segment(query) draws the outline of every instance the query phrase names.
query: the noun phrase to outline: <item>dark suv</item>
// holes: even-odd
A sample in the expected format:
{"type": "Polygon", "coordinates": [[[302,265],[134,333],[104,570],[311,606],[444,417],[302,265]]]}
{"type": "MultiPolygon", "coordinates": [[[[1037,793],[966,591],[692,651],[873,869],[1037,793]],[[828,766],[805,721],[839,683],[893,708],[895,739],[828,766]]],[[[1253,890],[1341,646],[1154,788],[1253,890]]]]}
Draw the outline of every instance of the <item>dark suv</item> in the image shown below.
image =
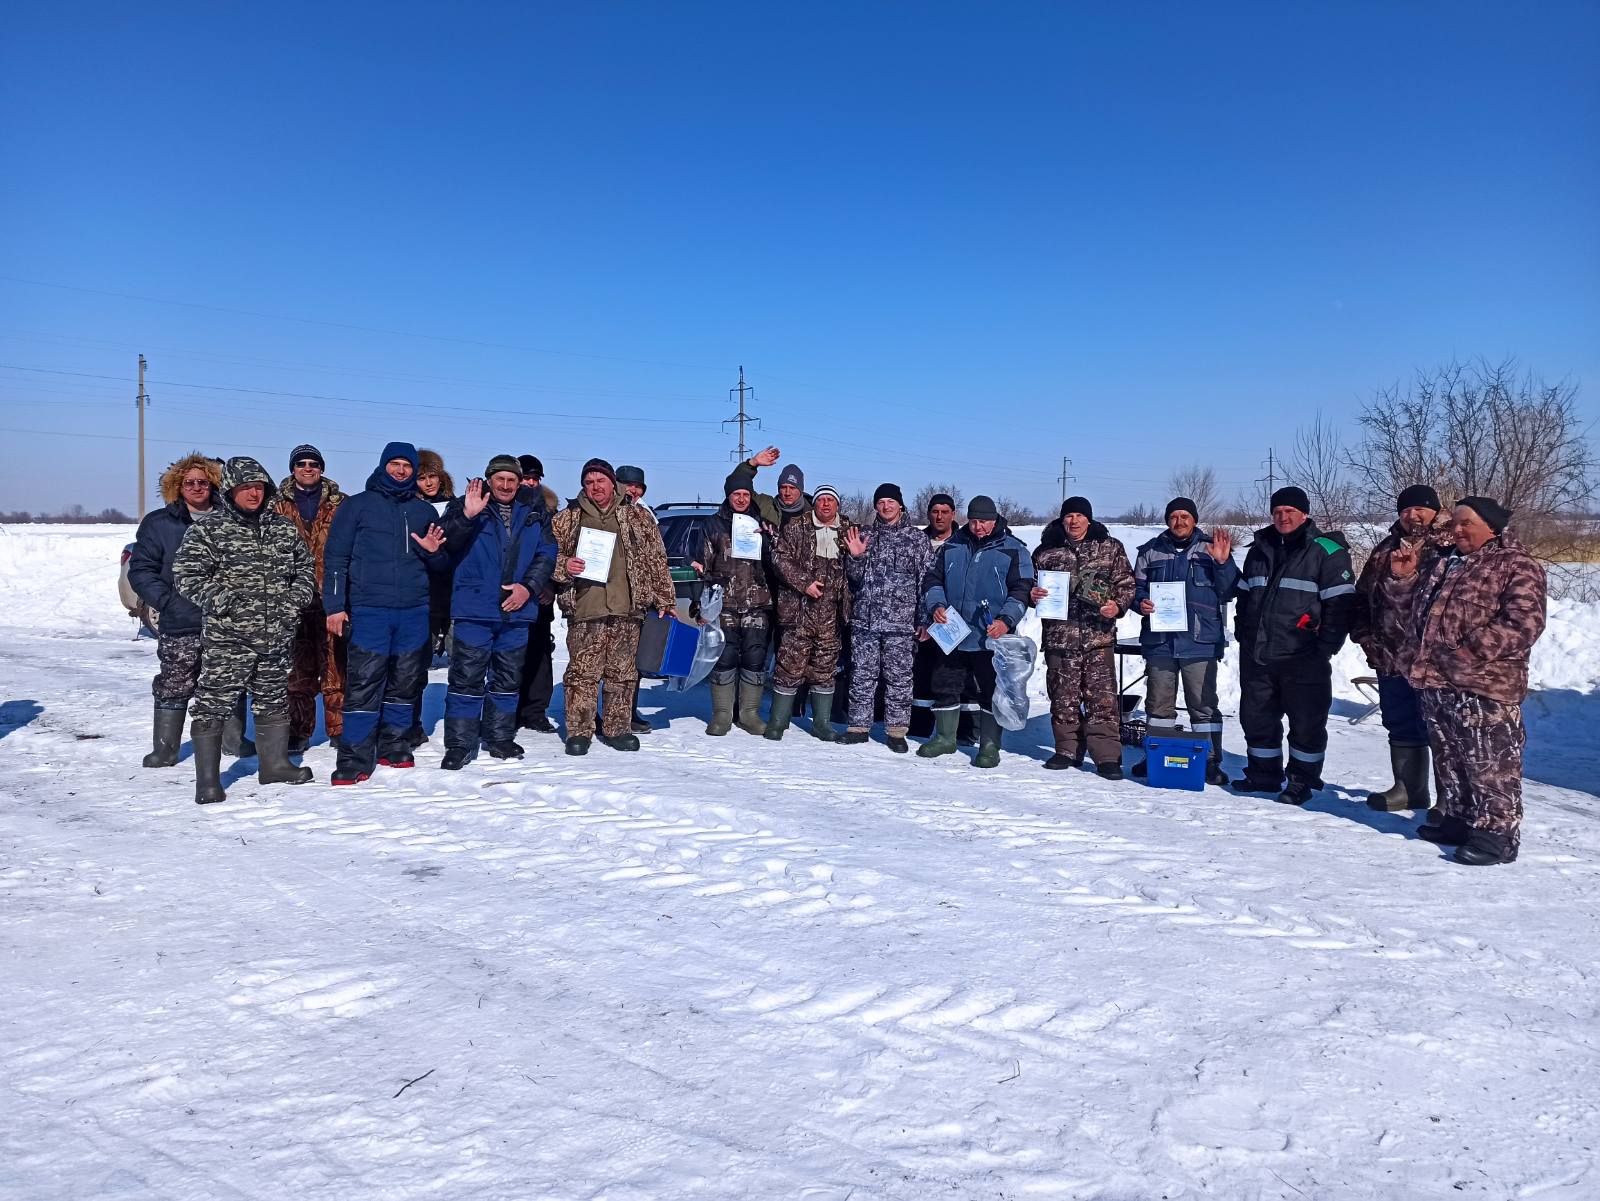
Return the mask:
{"type": "Polygon", "coordinates": [[[719,505],[695,502],[671,502],[652,507],[661,532],[675,589],[680,619],[689,619],[692,607],[697,605],[702,588],[699,578],[690,564],[702,559],[708,519],[716,513],[719,505]]]}

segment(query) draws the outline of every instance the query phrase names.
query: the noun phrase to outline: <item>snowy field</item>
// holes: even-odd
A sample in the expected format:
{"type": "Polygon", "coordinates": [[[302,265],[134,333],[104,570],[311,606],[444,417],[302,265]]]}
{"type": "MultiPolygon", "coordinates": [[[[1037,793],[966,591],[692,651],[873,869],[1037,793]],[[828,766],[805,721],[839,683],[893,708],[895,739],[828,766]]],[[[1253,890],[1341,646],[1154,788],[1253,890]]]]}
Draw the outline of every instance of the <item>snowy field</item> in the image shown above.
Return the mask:
{"type": "MultiPolygon", "coordinates": [[[[999,770],[815,743],[799,722],[782,743],[702,734],[706,694],[646,690],[641,707],[658,725],[639,754],[565,758],[555,737],[524,735],[527,761],[437,771],[444,672],[433,672],[418,768],[331,790],[332,749],[320,739],[307,758],[317,783],[261,789],[241,765],[227,770],[228,804],[196,808],[190,767],[144,771],[155,643],[137,638],[116,600],[117,556],[132,527],[0,527],[0,1199],[26,1201],[78,1198],[766,1199],[1179,1198],[1600,1198],[1600,955],[1600,609],[1557,602],[1535,662],[1523,856],[1513,867],[1463,869],[1409,834],[1413,819],[1366,809],[1365,790],[1388,783],[1386,746],[1376,717],[1356,726],[1358,652],[1340,657],[1326,790],[1303,811],[1220,792],[1176,793],[1039,769],[1050,748],[1046,717],[1009,736],[999,770]]],[[[1241,770],[1232,669],[1225,678],[1230,773],[1241,770]]]]}

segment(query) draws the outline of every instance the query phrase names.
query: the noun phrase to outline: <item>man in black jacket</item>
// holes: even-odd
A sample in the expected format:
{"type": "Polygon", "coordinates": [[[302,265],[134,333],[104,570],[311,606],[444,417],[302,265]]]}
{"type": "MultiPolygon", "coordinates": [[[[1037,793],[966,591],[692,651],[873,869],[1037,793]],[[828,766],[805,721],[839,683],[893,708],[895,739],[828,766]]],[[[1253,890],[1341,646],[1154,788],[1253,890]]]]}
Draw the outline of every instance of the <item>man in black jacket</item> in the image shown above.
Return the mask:
{"type": "Polygon", "coordinates": [[[1236,635],[1240,644],[1240,721],[1247,740],[1248,758],[1245,776],[1236,786],[1240,792],[1273,792],[1281,803],[1303,805],[1321,785],[1332,696],[1330,661],[1345,641],[1355,611],[1356,587],[1348,546],[1342,534],[1321,532],[1310,518],[1306,492],[1293,486],[1279,489],[1271,496],[1272,524],[1258,531],[1246,558],[1237,591],[1236,635]],[[1288,718],[1289,761],[1285,772],[1282,742],[1284,717],[1288,718]]]}
{"type": "MultiPolygon", "coordinates": [[[[164,505],[144,516],[138,528],[128,566],[128,581],[136,593],[159,615],[158,672],[154,679],[153,750],[142,760],[146,768],[171,767],[178,761],[187,706],[196,689],[200,669],[202,617],[198,608],[177,592],[171,568],[180,543],[192,522],[213,516],[221,474],[219,462],[196,451],[171,463],[159,479],[164,505]]],[[[243,741],[243,697],[224,727],[224,747],[230,755],[254,754],[254,746],[243,741]]]]}

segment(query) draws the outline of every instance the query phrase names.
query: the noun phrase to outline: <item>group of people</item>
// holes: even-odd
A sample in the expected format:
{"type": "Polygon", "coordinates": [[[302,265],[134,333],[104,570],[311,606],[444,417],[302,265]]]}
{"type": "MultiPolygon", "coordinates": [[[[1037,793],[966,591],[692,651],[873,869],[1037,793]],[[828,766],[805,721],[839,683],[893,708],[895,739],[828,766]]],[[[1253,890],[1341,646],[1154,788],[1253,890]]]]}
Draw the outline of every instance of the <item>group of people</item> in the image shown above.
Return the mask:
{"type": "MultiPolygon", "coordinates": [[[[1395,525],[1356,578],[1344,535],[1316,527],[1305,492],[1291,485],[1272,493],[1270,517],[1237,565],[1228,530],[1205,531],[1196,502],[1179,496],[1166,505],[1163,531],[1128,555],[1081,496],[1067,499],[1031,554],[987,495],[973,496],[961,521],[953,497],[934,495],[920,526],[891,482],[877,488],[872,517],[855,522],[826,483],[809,491],[799,466],[783,466],[773,495],[756,490],[756,475],[780,458],[773,446],[734,467],[693,568],[703,584],[720,588],[722,649],[709,677],[709,736],[740,730],[781,741],[808,695],[811,733],[825,742],[865,743],[880,713],[888,749],[937,758],[975,744],[974,767],[994,768],[1002,755],[992,641],[1014,633],[1029,608],[1050,601],[1041,627],[1054,749],[1045,769],[1078,769],[1087,758],[1103,779],[1122,779],[1122,708],[1113,660],[1118,619],[1136,609],[1147,672],[1146,719],[1151,736],[1184,732],[1209,744],[1207,782],[1227,787],[1217,681],[1234,601],[1246,766],[1233,789],[1303,806],[1322,785],[1332,693],[1330,660],[1352,636],[1376,670],[1395,783],[1368,800],[1377,809],[1428,811],[1419,833],[1473,865],[1514,861],[1520,838],[1521,716],[1529,653],[1545,622],[1545,572],[1505,530],[1511,514],[1489,497],[1463,497],[1450,512],[1425,484],[1402,492],[1395,525]],[[834,692],[847,662],[844,733],[834,725],[834,692]]],[[[435,652],[449,653],[442,768],[459,771],[479,754],[518,760],[517,729],[551,732],[553,605],[566,617],[565,753],[586,755],[595,738],[616,751],[637,751],[645,724],[635,709],[640,633],[649,615],[673,616],[678,596],[641,469],[591,458],[580,471],[578,496],[562,505],[533,455],[496,455],[459,496],[436,453],[390,442],[358,495],[342,493],[313,445],[298,446],[279,485],[255,459],[185,456],[162,477],[164,504],[140,523],[129,581],[161,618],[150,768],[175,765],[190,702],[198,803],[221,802],[220,756],[257,754],[262,783],[306,783],[311,770],[294,762],[314,733],[317,694],[337,757],[332,784],[357,785],[379,768],[410,768],[422,740],[421,697],[435,652]],[[243,739],[244,695],[254,698],[255,744],[243,739]]]]}

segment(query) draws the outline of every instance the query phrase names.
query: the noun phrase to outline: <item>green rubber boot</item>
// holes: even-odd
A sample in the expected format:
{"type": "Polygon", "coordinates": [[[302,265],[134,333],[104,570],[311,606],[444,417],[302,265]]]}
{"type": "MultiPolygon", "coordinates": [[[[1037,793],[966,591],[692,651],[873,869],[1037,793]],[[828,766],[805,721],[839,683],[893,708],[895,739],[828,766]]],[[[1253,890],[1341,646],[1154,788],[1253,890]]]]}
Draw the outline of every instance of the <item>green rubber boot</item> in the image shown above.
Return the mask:
{"type": "Polygon", "coordinates": [[[764,736],[767,740],[780,741],[789,726],[795,702],[795,694],[773,691],[770,718],[765,727],[764,736]]]}
{"type": "Polygon", "coordinates": [[[712,715],[706,727],[706,733],[711,736],[725,736],[732,728],[737,674],[730,670],[725,676],[721,673],[713,673],[710,678],[710,690],[712,701],[712,715]]]}
{"type": "Polygon", "coordinates": [[[839,736],[832,726],[831,713],[834,696],[833,691],[820,691],[813,689],[811,693],[812,716],[811,733],[818,739],[825,742],[836,742],[839,736]]]}
{"type": "Polygon", "coordinates": [[[999,765],[1001,733],[999,724],[991,714],[981,712],[978,717],[979,750],[973,761],[973,766],[981,768],[993,768],[999,765]]]}
{"type": "Polygon", "coordinates": [[[957,749],[956,731],[960,716],[960,709],[934,710],[935,735],[918,749],[917,755],[926,759],[955,753],[957,749]]]}
{"type": "Polygon", "coordinates": [[[737,725],[746,732],[753,735],[762,735],[765,730],[765,723],[760,714],[760,709],[765,679],[764,673],[741,673],[739,680],[738,710],[737,725]]]}

